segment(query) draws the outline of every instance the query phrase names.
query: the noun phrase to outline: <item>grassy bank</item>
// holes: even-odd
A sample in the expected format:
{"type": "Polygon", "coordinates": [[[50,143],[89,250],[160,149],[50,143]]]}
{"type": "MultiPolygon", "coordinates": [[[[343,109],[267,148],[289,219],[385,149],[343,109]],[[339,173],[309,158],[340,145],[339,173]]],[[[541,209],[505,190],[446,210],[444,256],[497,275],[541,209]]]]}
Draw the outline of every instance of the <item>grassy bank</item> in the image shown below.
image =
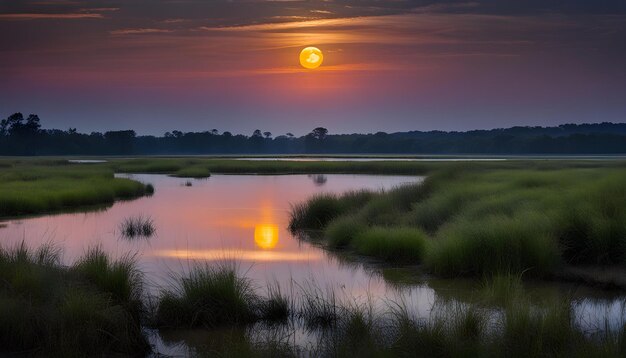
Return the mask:
{"type": "Polygon", "coordinates": [[[564,265],[601,265],[626,267],[626,187],[626,170],[619,168],[589,168],[494,169],[460,168],[439,171],[428,177],[422,185],[408,185],[385,192],[317,196],[293,208],[290,228],[294,231],[307,230],[323,230],[323,235],[315,235],[331,246],[350,250],[394,263],[400,262],[422,264],[432,272],[447,276],[467,275],[480,276],[523,271],[526,275],[549,275],[564,265]]]}
{"type": "Polygon", "coordinates": [[[151,185],[146,185],[128,179],[114,178],[114,171],[106,166],[71,164],[64,160],[31,160],[0,160],[0,217],[5,217],[37,214],[69,210],[90,206],[98,206],[111,204],[118,199],[129,199],[148,194],[154,190],[151,185]]]}

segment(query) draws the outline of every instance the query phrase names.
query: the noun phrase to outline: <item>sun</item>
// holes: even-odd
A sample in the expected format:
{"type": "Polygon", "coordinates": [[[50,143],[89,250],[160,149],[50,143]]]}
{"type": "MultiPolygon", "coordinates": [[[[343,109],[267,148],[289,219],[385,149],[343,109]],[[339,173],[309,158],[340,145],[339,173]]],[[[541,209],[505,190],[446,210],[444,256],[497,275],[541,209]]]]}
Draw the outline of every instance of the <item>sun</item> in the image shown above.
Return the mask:
{"type": "Polygon", "coordinates": [[[322,64],[323,60],[323,54],[321,50],[315,47],[305,47],[301,52],[299,57],[301,65],[305,68],[309,69],[313,69],[317,68],[322,64]]]}

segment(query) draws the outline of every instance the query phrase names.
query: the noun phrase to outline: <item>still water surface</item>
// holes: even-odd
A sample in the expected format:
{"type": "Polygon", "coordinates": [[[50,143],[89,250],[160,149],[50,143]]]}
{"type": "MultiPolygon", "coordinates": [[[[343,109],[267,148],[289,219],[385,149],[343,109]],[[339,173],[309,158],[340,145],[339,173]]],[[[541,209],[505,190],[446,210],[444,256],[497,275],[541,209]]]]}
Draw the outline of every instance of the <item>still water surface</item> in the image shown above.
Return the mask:
{"type": "Polygon", "coordinates": [[[168,281],[172,273],[185,270],[198,261],[213,261],[236,258],[251,278],[260,282],[278,280],[281,284],[293,280],[315,278],[323,283],[330,281],[345,286],[363,289],[371,285],[370,275],[361,269],[348,269],[323,250],[292,237],[287,229],[291,204],[303,201],[314,194],[326,192],[340,193],[352,189],[387,189],[405,183],[422,181],[420,177],[355,175],[294,175],[284,176],[230,175],[215,175],[208,179],[191,180],[191,186],[184,186],[190,180],[158,175],[123,175],[142,182],[154,184],[156,193],[152,196],[129,201],[119,201],[109,208],[89,212],[61,214],[5,221],[0,233],[1,245],[12,245],[24,239],[33,247],[50,241],[63,248],[63,262],[71,263],[91,246],[99,245],[107,252],[115,256],[136,252],[140,267],[151,285],[157,287],[168,281]],[[149,239],[128,240],[122,237],[120,225],[125,218],[138,215],[153,218],[157,233],[149,239]]]}
{"type": "MultiPolygon", "coordinates": [[[[117,202],[110,207],[88,212],[51,215],[0,222],[0,242],[3,246],[15,244],[23,240],[33,247],[50,241],[63,248],[63,263],[70,264],[91,246],[98,245],[114,256],[136,254],[140,270],[144,271],[149,293],[154,293],[171,282],[171,274],[187,272],[194,264],[235,258],[247,276],[254,281],[262,294],[268,283],[278,283],[289,292],[310,284],[322,290],[332,289],[352,301],[371,302],[403,301],[418,315],[427,316],[437,301],[470,300],[476,287],[460,281],[419,279],[411,283],[387,282],[384,277],[396,276],[393,270],[383,269],[373,264],[340,259],[337,255],[292,236],[287,229],[291,204],[303,201],[315,194],[326,192],[338,193],[358,189],[388,189],[402,184],[420,182],[422,177],[358,175],[217,175],[201,180],[180,179],[161,175],[123,175],[153,185],[156,191],[153,196],[117,202]],[[157,233],[150,239],[127,240],[122,237],[119,227],[124,218],[138,215],[153,218],[157,233]],[[184,185],[190,180],[191,186],[184,185]]],[[[534,285],[530,293],[538,296],[561,295],[570,299],[581,324],[591,330],[607,323],[615,329],[626,321],[626,300],[624,296],[586,288],[552,283],[534,285]]],[[[157,343],[161,350],[169,351],[162,342],[157,343]]]]}

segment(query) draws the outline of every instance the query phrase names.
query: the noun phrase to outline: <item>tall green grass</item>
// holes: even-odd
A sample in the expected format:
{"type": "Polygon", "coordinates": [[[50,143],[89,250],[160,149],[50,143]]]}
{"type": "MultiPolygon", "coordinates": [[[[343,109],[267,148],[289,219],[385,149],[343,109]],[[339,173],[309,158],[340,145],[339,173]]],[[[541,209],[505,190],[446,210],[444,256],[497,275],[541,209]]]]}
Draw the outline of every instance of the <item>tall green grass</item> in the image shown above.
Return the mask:
{"type": "Polygon", "coordinates": [[[444,275],[473,275],[480,276],[492,274],[529,271],[529,274],[535,273],[542,274],[549,272],[560,263],[561,259],[556,240],[550,236],[550,222],[538,213],[529,212],[519,214],[513,217],[495,215],[482,218],[480,222],[465,220],[458,220],[441,229],[436,238],[432,242],[426,264],[433,272],[444,275]]]}
{"type": "Polygon", "coordinates": [[[294,207],[291,223],[291,230],[324,230],[324,237],[329,246],[353,250],[359,254],[381,258],[389,262],[424,263],[426,268],[435,273],[448,276],[467,275],[480,277],[488,275],[524,272],[526,276],[545,276],[556,272],[564,265],[626,265],[626,184],[626,171],[598,165],[595,169],[592,165],[568,168],[556,164],[535,164],[537,168],[493,169],[466,167],[450,167],[436,172],[423,183],[399,187],[385,192],[371,192],[357,205],[351,205],[343,195],[315,197],[294,207]]]}
{"type": "Polygon", "coordinates": [[[355,249],[357,253],[399,263],[419,263],[423,259],[425,252],[428,238],[420,229],[404,227],[394,227],[390,228],[384,227],[372,227],[354,237],[351,244],[355,249]]]}
{"type": "Polygon", "coordinates": [[[7,168],[0,168],[0,217],[25,215],[75,209],[81,207],[112,204],[115,200],[132,198],[152,193],[155,189],[150,185],[146,185],[129,179],[119,178],[114,178],[113,171],[103,166],[83,166],[76,164],[49,162],[45,164],[36,164],[26,161],[7,168]]]}
{"type": "MultiPolygon", "coordinates": [[[[151,350],[141,329],[137,310],[129,305],[131,298],[138,298],[128,294],[125,283],[135,280],[129,272],[134,270],[132,262],[121,272],[116,272],[115,278],[98,279],[92,276],[101,276],[103,269],[106,273],[111,267],[99,267],[97,274],[84,269],[87,262],[93,261],[93,255],[85,258],[73,268],[59,265],[59,250],[47,244],[34,251],[22,243],[16,247],[0,250],[0,353],[15,353],[52,356],[119,355],[144,355],[151,350]]],[[[99,253],[98,260],[109,261],[99,253]]]]}
{"type": "Polygon", "coordinates": [[[259,299],[249,280],[239,275],[236,266],[230,263],[224,263],[215,266],[207,265],[192,268],[187,276],[180,276],[175,278],[175,287],[170,290],[164,291],[159,299],[156,315],[157,326],[165,327],[213,327],[227,325],[236,325],[254,322],[257,318],[256,309],[259,299]]]}

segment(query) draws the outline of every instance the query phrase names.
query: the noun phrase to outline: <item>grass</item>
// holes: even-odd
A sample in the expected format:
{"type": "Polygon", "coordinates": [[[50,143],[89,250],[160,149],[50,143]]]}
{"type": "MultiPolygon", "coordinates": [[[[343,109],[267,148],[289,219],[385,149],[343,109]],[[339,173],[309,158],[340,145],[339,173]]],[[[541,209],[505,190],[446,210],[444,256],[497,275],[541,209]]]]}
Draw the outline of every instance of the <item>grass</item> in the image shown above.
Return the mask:
{"type": "Polygon", "coordinates": [[[193,344],[195,355],[246,356],[259,357],[290,356],[445,357],[529,357],[533,356],[620,357],[626,353],[626,328],[600,330],[592,334],[583,331],[574,318],[569,301],[549,300],[539,305],[531,302],[518,276],[502,275],[487,279],[477,300],[467,303],[451,300],[436,300],[427,317],[417,317],[402,303],[389,302],[389,306],[376,308],[371,304],[343,303],[332,289],[323,290],[312,284],[299,286],[298,303],[286,297],[277,285],[268,286],[267,297],[257,296],[254,283],[241,274],[234,263],[195,267],[186,275],[176,277],[174,288],[162,292],[155,311],[145,310],[142,301],[142,275],[136,268],[133,258],[128,256],[113,260],[97,247],[90,249],[72,266],[60,266],[58,249],[49,244],[34,250],[23,244],[0,251],[0,353],[57,356],[112,355],[146,355],[151,351],[141,328],[142,321],[152,320],[164,333],[173,328],[207,328],[207,338],[193,344]],[[317,339],[313,345],[301,346],[293,340],[300,321],[317,339]],[[270,330],[259,330],[259,323],[272,323],[270,330]]]}
{"type": "Polygon", "coordinates": [[[319,287],[310,283],[301,288],[301,299],[300,308],[298,313],[298,317],[304,320],[306,326],[312,329],[321,328],[327,329],[336,326],[338,320],[343,311],[340,306],[334,290],[330,289],[324,291],[319,287]]]}
{"type": "Polygon", "coordinates": [[[541,276],[552,275],[565,265],[626,265],[626,184],[626,171],[601,165],[595,167],[557,164],[551,166],[537,164],[535,169],[507,168],[486,169],[480,165],[476,167],[446,167],[428,177],[423,184],[406,185],[391,190],[360,194],[362,200],[355,206],[351,197],[339,195],[318,196],[294,206],[290,227],[292,231],[323,230],[323,240],[331,247],[351,250],[359,254],[378,258],[393,263],[423,264],[427,270],[442,276],[472,276],[479,277],[511,273],[523,273],[527,276],[541,276]]]}
{"type": "Polygon", "coordinates": [[[173,289],[164,291],[159,299],[156,315],[157,325],[163,327],[210,327],[251,323],[256,320],[257,316],[255,310],[259,299],[248,279],[240,276],[235,265],[227,262],[216,266],[206,265],[192,268],[187,276],[175,278],[175,285],[173,289]]]}
{"type": "Polygon", "coordinates": [[[6,217],[37,214],[76,209],[81,207],[109,205],[119,199],[128,199],[153,193],[154,189],[151,185],[146,185],[132,180],[121,178],[115,178],[112,170],[104,166],[96,165],[85,166],[80,164],[72,164],[62,161],[15,160],[10,167],[0,167],[0,217],[6,217]]]}
{"type": "Polygon", "coordinates": [[[193,328],[197,327],[210,328],[229,326],[240,326],[260,321],[272,323],[279,323],[284,322],[292,312],[292,303],[282,292],[278,284],[268,286],[268,293],[266,298],[259,296],[250,281],[238,273],[238,268],[236,264],[231,262],[222,262],[214,265],[203,265],[192,268],[188,274],[174,277],[173,287],[162,292],[158,300],[154,321],[157,326],[163,328],[193,328]]]}
{"type": "MultiPolygon", "coordinates": [[[[132,262],[125,262],[127,270],[117,272],[114,278],[105,274],[105,279],[97,279],[87,267],[95,258],[90,253],[73,267],[60,266],[58,250],[47,244],[34,251],[22,243],[16,247],[0,250],[0,352],[55,356],[112,355],[144,355],[151,349],[142,333],[137,309],[133,309],[135,295],[124,295],[128,287],[124,283],[133,282],[132,287],[136,288],[137,282],[130,272],[135,270],[132,262]]],[[[101,260],[105,257],[100,253],[97,258],[101,260]]],[[[97,276],[101,277],[102,272],[98,271],[97,276]]]]}
{"type": "Polygon", "coordinates": [[[478,222],[467,220],[457,220],[442,228],[430,249],[426,264],[429,269],[438,274],[450,276],[459,275],[468,275],[481,276],[502,273],[528,271],[529,275],[534,273],[543,274],[549,272],[560,263],[561,259],[556,242],[550,235],[549,221],[538,213],[529,212],[519,214],[513,217],[498,215],[487,216],[478,222]]]}
{"type": "Polygon", "coordinates": [[[413,263],[420,262],[423,258],[427,242],[426,236],[421,230],[416,228],[400,227],[389,228],[383,227],[372,227],[357,235],[351,243],[359,254],[376,257],[384,260],[402,263],[406,262],[413,263]]]}
{"type": "MultiPolygon", "coordinates": [[[[142,278],[131,258],[112,260],[99,249],[91,249],[72,266],[60,266],[58,250],[49,245],[33,251],[24,245],[0,251],[0,352],[40,355],[142,355],[150,351],[140,325],[147,320],[162,328],[223,328],[231,330],[269,323],[288,329],[296,321],[321,335],[311,355],[330,356],[624,356],[626,352],[626,330],[588,335],[573,321],[571,307],[562,301],[538,306],[525,299],[520,277],[548,274],[562,265],[626,265],[624,186],[626,179],[623,162],[547,162],[474,163],[466,165],[434,163],[295,163],[173,158],[122,160],[87,166],[71,165],[59,160],[20,159],[0,161],[0,208],[21,214],[53,211],[152,193],[154,188],[128,180],[114,179],[112,172],[156,172],[183,176],[195,173],[258,173],[262,174],[329,173],[430,174],[424,184],[404,186],[384,192],[355,192],[313,198],[315,205],[305,202],[294,207],[291,230],[317,230],[328,245],[391,262],[420,263],[428,270],[447,276],[467,275],[488,278],[476,302],[447,306],[426,318],[416,318],[400,305],[384,312],[340,302],[332,290],[303,289],[298,298],[288,298],[277,288],[269,288],[267,297],[258,296],[252,282],[238,274],[235,267],[198,267],[185,276],[177,277],[172,288],[164,290],[153,314],[142,303],[142,278]]],[[[217,353],[252,356],[297,355],[300,348],[280,337],[252,341],[247,335],[230,341],[217,353]]]]}
{"type": "Polygon", "coordinates": [[[293,303],[282,291],[280,286],[276,281],[276,283],[268,286],[267,298],[259,303],[260,317],[267,322],[274,323],[284,323],[292,313],[293,309],[293,303]]]}
{"type": "Polygon", "coordinates": [[[132,216],[124,219],[120,225],[120,231],[123,237],[129,239],[133,239],[141,237],[145,238],[149,238],[155,234],[156,230],[153,219],[147,216],[132,216]]]}

